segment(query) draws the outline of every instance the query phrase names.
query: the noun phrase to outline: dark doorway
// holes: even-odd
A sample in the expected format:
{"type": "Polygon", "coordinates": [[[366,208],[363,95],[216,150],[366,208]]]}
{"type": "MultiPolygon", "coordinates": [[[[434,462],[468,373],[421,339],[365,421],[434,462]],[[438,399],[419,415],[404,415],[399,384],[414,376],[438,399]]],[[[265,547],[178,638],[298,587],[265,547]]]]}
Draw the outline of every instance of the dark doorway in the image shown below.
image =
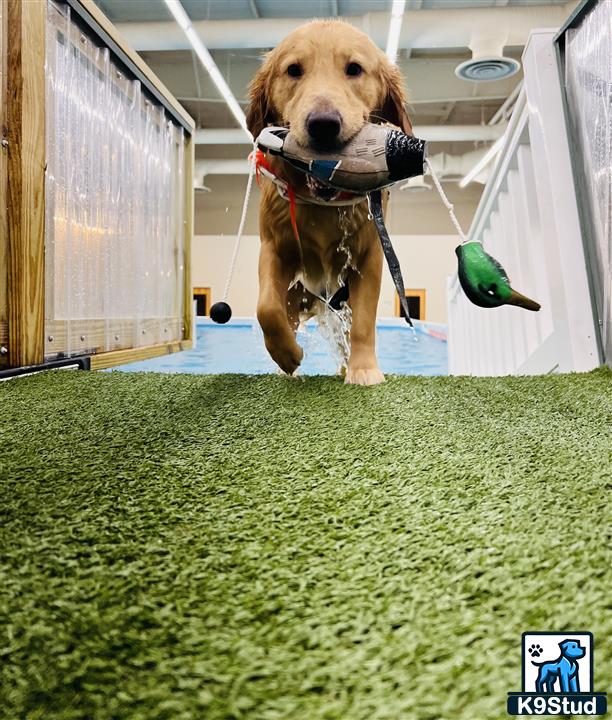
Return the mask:
{"type": "Polygon", "coordinates": [[[208,316],[210,312],[210,302],[211,292],[210,288],[197,287],[193,289],[193,298],[196,302],[196,316],[208,316]]]}

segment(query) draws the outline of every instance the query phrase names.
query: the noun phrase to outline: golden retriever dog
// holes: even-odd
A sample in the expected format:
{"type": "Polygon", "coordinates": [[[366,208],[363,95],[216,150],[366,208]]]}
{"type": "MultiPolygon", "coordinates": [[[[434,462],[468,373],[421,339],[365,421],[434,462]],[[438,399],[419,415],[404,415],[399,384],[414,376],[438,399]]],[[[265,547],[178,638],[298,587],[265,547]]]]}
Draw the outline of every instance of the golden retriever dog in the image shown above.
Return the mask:
{"type": "MultiPolygon", "coordinates": [[[[267,155],[266,161],[276,176],[288,182],[297,199],[295,210],[297,237],[291,221],[290,204],[270,179],[263,179],[260,212],[259,292],[257,314],[269,354],[285,373],[293,374],[301,363],[303,352],[295,339],[300,313],[313,310],[322,297],[330,298],[344,283],[348,285],[352,321],[345,383],[373,386],[385,380],[378,366],[375,349],[375,323],[381,280],[383,253],[374,223],[369,219],[367,200],[357,198],[357,204],[343,206],[335,204],[340,195],[291,167],[280,158],[267,155]]],[[[344,22],[335,20],[317,20],[298,28],[268,54],[250,86],[250,105],[246,116],[249,128],[255,139],[268,124],[289,127],[300,144],[319,151],[330,152],[346,143],[368,122],[390,123],[412,135],[412,126],[405,109],[405,99],[400,72],[364,33],[344,22]]]]}

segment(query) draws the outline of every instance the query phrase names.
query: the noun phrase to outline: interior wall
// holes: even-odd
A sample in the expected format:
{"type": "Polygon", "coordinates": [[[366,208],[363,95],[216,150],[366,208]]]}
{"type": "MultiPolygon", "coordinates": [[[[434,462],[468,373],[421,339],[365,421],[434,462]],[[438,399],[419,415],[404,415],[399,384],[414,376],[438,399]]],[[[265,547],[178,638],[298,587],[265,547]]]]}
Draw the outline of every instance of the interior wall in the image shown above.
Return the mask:
{"type": "MultiPolygon", "coordinates": [[[[454,249],[458,241],[456,236],[449,235],[392,236],[395,249],[402,266],[406,288],[426,289],[426,319],[431,322],[446,323],[446,279],[456,268],[454,249]]],[[[226,235],[199,235],[194,238],[192,246],[192,282],[195,287],[211,287],[211,302],[221,301],[233,248],[233,238],[226,235]]],[[[259,248],[259,235],[246,235],[242,239],[228,300],[232,307],[234,316],[255,316],[258,288],[257,267],[259,248]]],[[[395,287],[385,266],[378,309],[378,317],[393,317],[395,313],[395,287]]]]}
{"type": "MultiPolygon", "coordinates": [[[[204,184],[211,192],[197,192],[195,198],[195,235],[235,235],[239,223],[247,180],[247,175],[216,175],[204,178],[204,184]]],[[[455,232],[446,210],[436,191],[401,191],[397,187],[392,190],[387,219],[387,226],[390,233],[400,235],[441,235],[455,232]]],[[[455,212],[463,228],[467,232],[482,192],[482,185],[474,183],[461,190],[456,183],[445,183],[444,188],[450,200],[455,206],[455,212]]],[[[254,182],[245,229],[245,234],[258,234],[258,218],[259,190],[254,182]]]]}
{"type": "MultiPolygon", "coordinates": [[[[454,248],[458,242],[446,210],[436,191],[407,192],[395,188],[388,211],[387,224],[402,266],[406,288],[426,289],[426,320],[446,323],[446,278],[456,270],[454,248]]],[[[195,234],[192,251],[192,281],[194,286],[211,287],[212,303],[221,300],[242,207],[247,178],[243,175],[205,177],[205,183],[212,191],[208,193],[197,192],[195,203],[195,234]]],[[[246,225],[229,298],[235,316],[254,316],[258,288],[257,265],[259,248],[258,225],[259,189],[254,185],[248,211],[246,225]]],[[[446,183],[445,187],[460,222],[467,232],[481,194],[482,186],[473,184],[461,191],[456,184],[446,183]]],[[[378,311],[380,317],[392,317],[395,312],[395,292],[389,273],[385,268],[378,311]]]]}
{"type": "MultiPolygon", "coordinates": [[[[459,241],[456,235],[397,235],[392,234],[391,238],[402,269],[406,289],[425,289],[425,320],[432,322],[447,323],[446,285],[448,277],[456,271],[456,257],[453,251],[459,241]]],[[[377,313],[379,317],[393,317],[395,313],[395,303],[396,291],[386,265],[383,269],[381,292],[377,313]]]]}

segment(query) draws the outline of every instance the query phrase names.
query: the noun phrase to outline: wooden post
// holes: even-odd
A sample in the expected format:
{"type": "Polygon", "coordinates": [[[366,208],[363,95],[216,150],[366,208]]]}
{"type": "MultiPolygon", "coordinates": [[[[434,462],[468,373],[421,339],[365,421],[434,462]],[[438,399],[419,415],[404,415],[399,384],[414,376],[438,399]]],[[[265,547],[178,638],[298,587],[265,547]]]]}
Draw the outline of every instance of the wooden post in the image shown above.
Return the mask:
{"type": "Polygon", "coordinates": [[[6,168],[8,160],[8,153],[4,143],[8,142],[6,136],[6,42],[8,35],[7,28],[6,5],[0,1],[0,140],[3,144],[0,148],[0,369],[8,363],[7,350],[8,345],[7,288],[8,263],[7,248],[8,244],[6,210],[7,201],[6,186],[6,168]]]}
{"type": "Polygon", "coordinates": [[[47,3],[37,0],[6,0],[8,13],[7,68],[8,210],[8,364],[13,367],[42,363],[44,354],[44,228],[45,206],[44,198],[45,172],[45,32],[47,3]]]}
{"type": "Polygon", "coordinates": [[[184,158],[185,192],[185,210],[184,255],[184,299],[183,322],[184,330],[182,336],[182,340],[193,340],[194,335],[193,320],[193,297],[191,271],[191,248],[194,225],[194,191],[193,187],[194,163],[194,144],[193,135],[186,137],[184,158]]]}

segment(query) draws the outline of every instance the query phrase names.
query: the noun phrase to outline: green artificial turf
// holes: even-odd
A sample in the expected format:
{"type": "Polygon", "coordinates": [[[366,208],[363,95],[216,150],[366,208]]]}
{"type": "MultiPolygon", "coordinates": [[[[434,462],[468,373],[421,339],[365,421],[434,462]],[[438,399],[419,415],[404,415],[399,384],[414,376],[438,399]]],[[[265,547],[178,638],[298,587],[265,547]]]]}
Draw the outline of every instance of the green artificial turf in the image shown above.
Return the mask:
{"type": "Polygon", "coordinates": [[[527,630],[591,630],[595,635],[595,690],[612,690],[612,590],[610,532],[612,372],[602,370],[583,375],[493,379],[443,378],[392,378],[377,388],[348,387],[335,379],[57,372],[0,384],[0,712],[1,718],[175,720],[246,718],[256,720],[473,720],[505,717],[506,692],[521,689],[520,634],[527,630]]]}

